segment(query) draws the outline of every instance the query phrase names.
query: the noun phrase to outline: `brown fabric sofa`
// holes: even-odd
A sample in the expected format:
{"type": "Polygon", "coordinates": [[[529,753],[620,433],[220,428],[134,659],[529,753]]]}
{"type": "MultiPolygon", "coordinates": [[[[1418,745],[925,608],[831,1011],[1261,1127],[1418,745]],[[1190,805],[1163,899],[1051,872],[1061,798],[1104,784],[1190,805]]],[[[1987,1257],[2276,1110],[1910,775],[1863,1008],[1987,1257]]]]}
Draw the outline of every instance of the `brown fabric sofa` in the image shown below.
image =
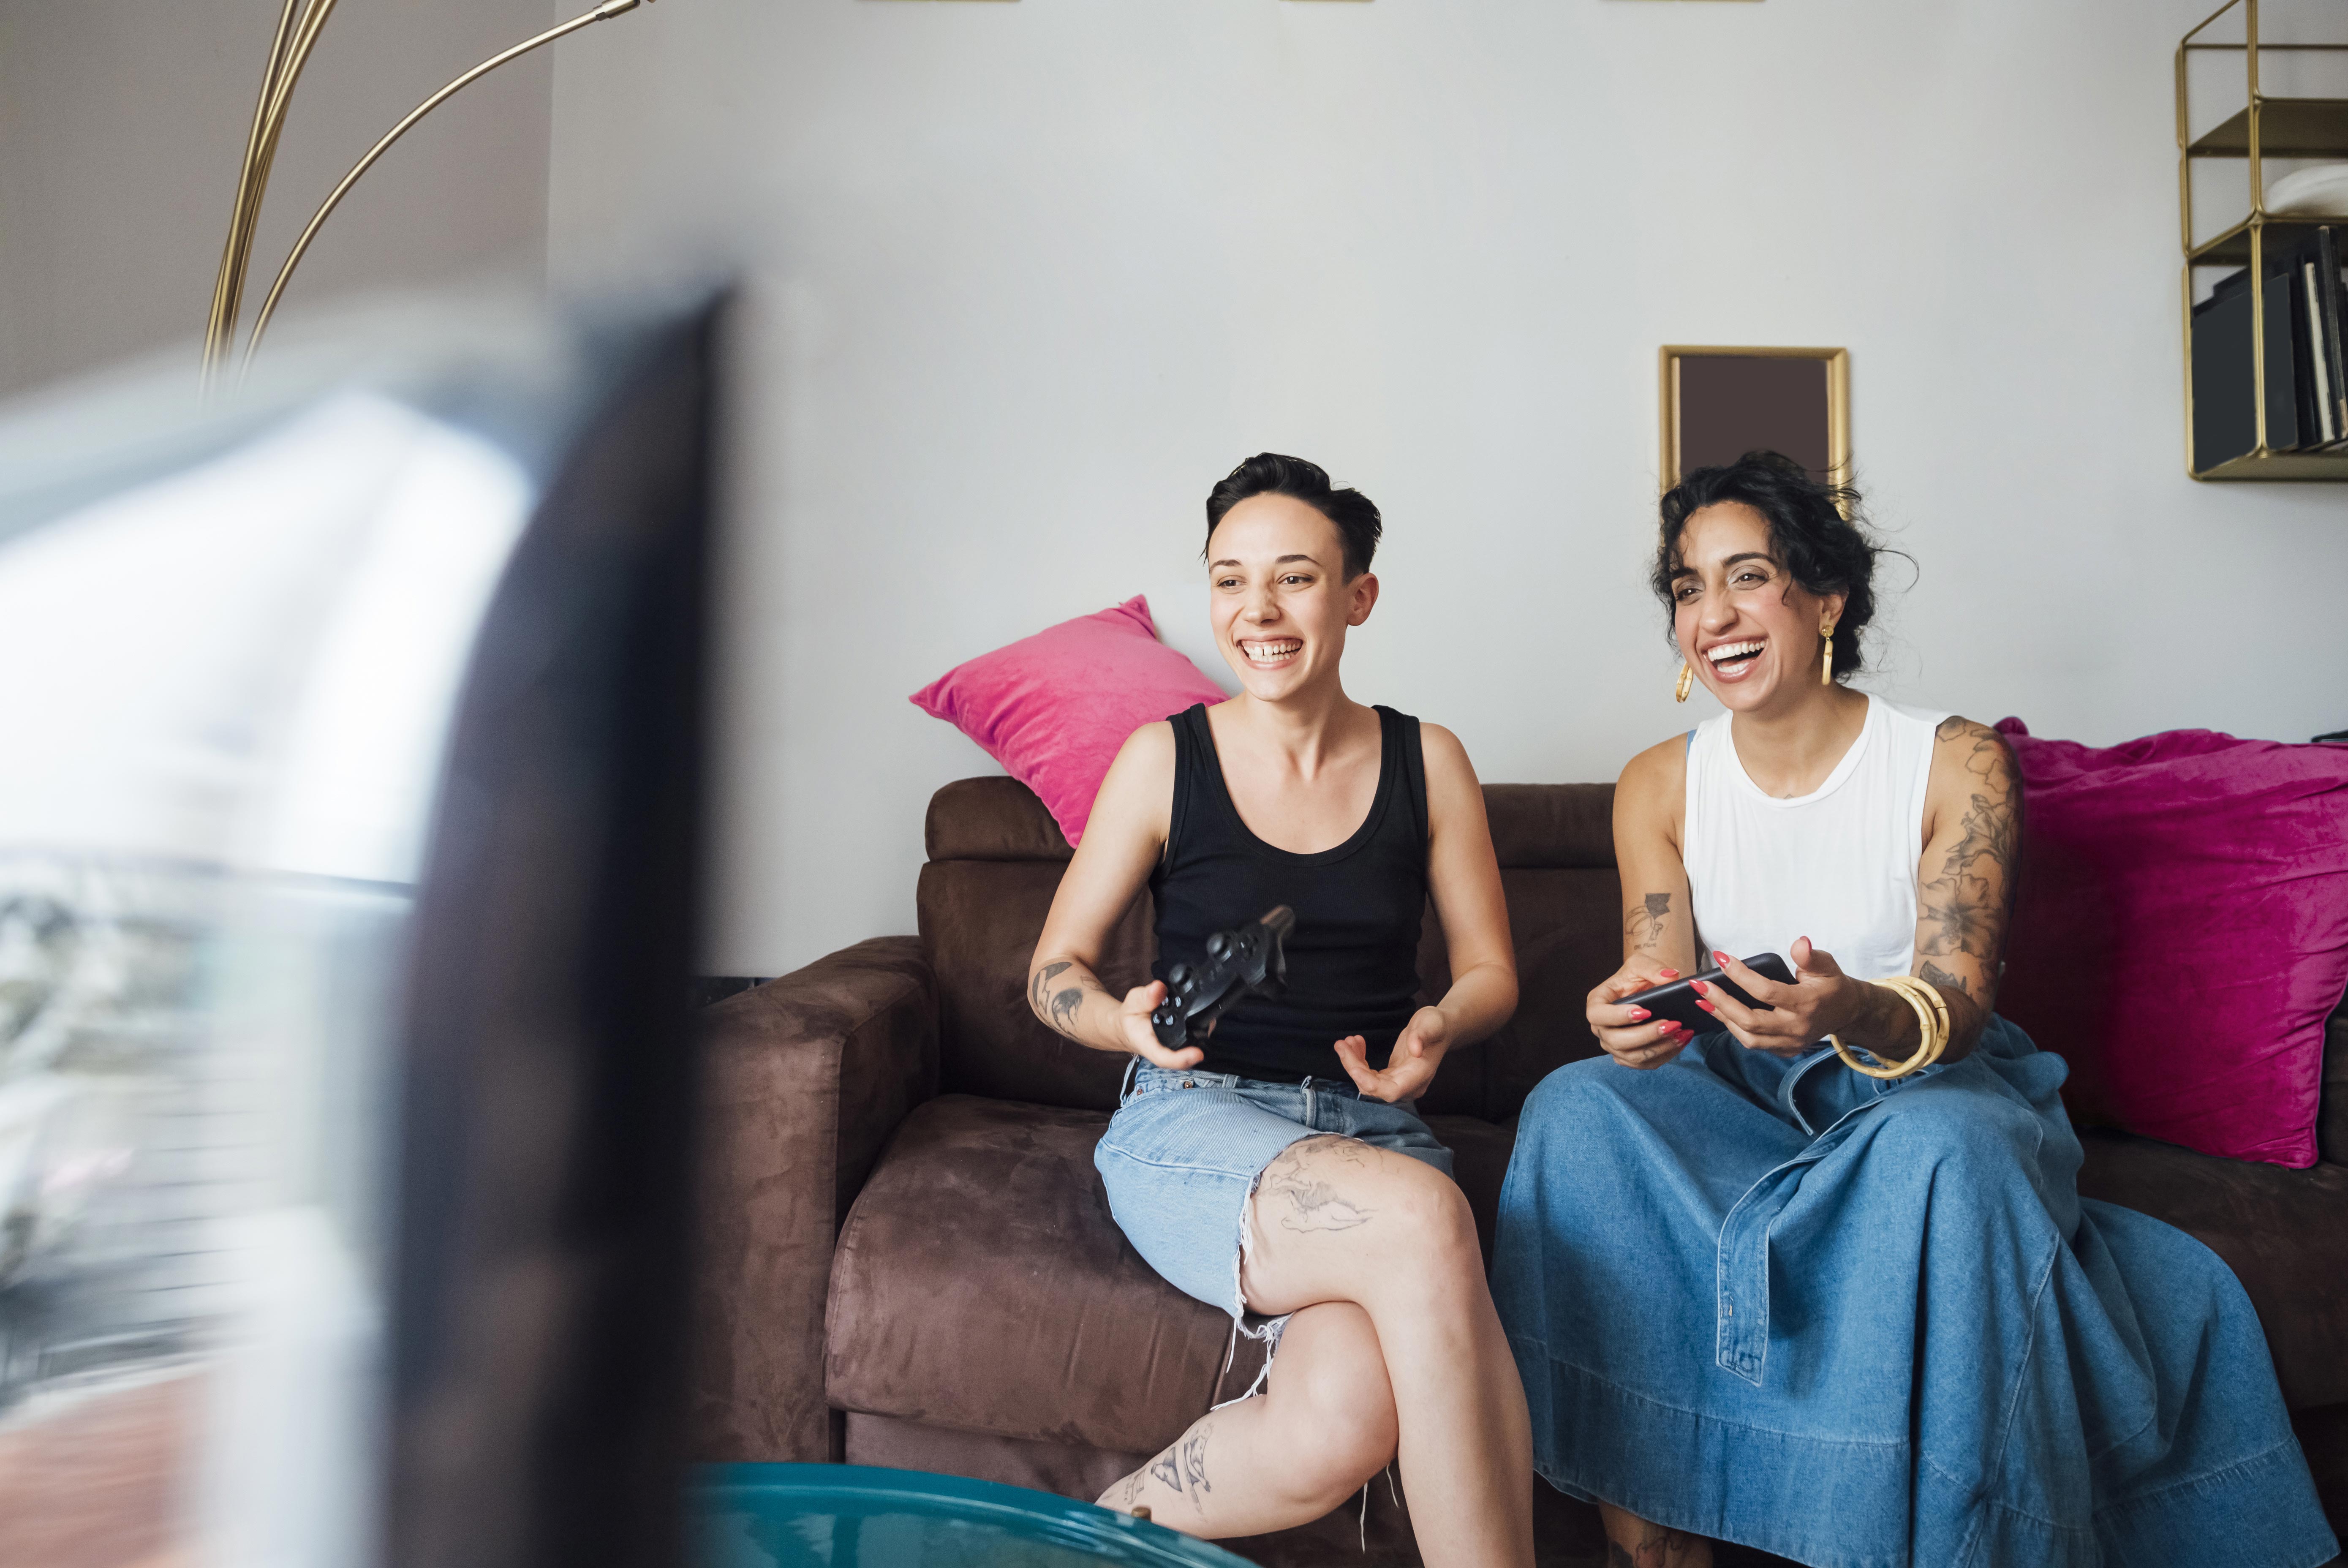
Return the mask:
{"type": "MultiPolygon", "coordinates": [[[[1159,1280],[1113,1224],[1091,1155],[1115,1106],[1124,1058],[1074,1047],[1035,1021],[1024,999],[1026,963],[1070,850],[1039,800],[1012,779],[990,777],[947,785],[932,800],[918,899],[920,936],[870,940],[710,1008],[695,1398],[698,1457],[712,1460],[839,1460],[957,1473],[1089,1498],[1253,1378],[1262,1352],[1244,1339],[1227,1374],[1228,1318],[1159,1280]]],[[[2223,1161],[2114,1131],[2088,1130],[2082,1191],[2154,1214],[2197,1235],[2234,1267],[2255,1304],[2337,1533],[2348,1523],[2348,1018],[2334,1017],[2327,1052],[2322,1164],[2304,1171],[2223,1161]]],[[[1521,969],[1519,1012],[1497,1037],[1449,1058],[1420,1109],[1450,1147],[1488,1246],[1520,1101],[1544,1074],[1596,1048],[1581,1019],[1583,995],[1619,961],[1619,895],[1610,833],[1612,786],[1495,786],[1486,791],[1521,969]]],[[[1365,1501],[1306,1528],[1227,1545],[1262,1563],[1417,1563],[1400,1493],[1380,1482],[1365,1501]]],[[[1593,1511],[1536,1485],[1543,1561],[1585,1562],[1603,1552],[1593,1511]]],[[[1146,893],[1117,932],[1101,977],[1115,991],[1146,979],[1152,931],[1146,893]]],[[[1432,920],[1419,965],[1430,996],[1447,983],[1447,961],[1432,920]]]]}

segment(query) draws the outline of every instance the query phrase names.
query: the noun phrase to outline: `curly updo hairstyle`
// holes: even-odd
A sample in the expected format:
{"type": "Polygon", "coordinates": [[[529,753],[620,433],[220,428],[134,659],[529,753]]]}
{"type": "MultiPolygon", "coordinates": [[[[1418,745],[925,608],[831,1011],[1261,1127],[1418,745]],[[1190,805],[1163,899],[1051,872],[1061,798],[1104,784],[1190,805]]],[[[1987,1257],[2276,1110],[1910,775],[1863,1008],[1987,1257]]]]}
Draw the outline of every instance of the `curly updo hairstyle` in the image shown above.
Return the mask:
{"type": "Polygon", "coordinates": [[[1315,508],[1334,525],[1341,538],[1345,575],[1349,581],[1368,570],[1382,534],[1382,519],[1378,507],[1357,489],[1333,487],[1327,472],[1318,465],[1298,458],[1266,452],[1246,459],[1213,487],[1206,503],[1208,540],[1223,517],[1240,501],[1259,494],[1274,493],[1292,497],[1315,508]]]}
{"type": "Polygon", "coordinates": [[[1877,609],[1872,582],[1878,557],[1886,552],[1860,521],[1859,493],[1849,487],[1824,484],[1794,460],[1772,450],[1753,450],[1731,464],[1696,469],[1663,495],[1660,508],[1661,527],[1650,584],[1666,611],[1667,633],[1675,609],[1672,591],[1674,575],[1682,566],[1680,546],[1687,518],[1706,506],[1738,501],[1754,508],[1766,521],[1772,555],[1807,592],[1818,595],[1843,593],[1846,602],[1833,634],[1833,674],[1838,681],[1861,667],[1861,635],[1877,609]]]}

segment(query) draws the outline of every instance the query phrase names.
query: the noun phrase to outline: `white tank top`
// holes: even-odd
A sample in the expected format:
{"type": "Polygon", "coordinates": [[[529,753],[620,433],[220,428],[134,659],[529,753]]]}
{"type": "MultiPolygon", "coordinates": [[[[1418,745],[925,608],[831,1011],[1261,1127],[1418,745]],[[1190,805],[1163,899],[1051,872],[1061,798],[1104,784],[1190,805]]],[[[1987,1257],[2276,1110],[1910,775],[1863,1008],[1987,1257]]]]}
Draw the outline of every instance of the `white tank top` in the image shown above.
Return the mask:
{"type": "Polygon", "coordinates": [[[1806,935],[1852,976],[1874,980],[1911,971],[1927,785],[1937,726],[1946,716],[1900,707],[1869,694],[1868,714],[1859,736],[1817,790],[1796,799],[1773,799],[1753,783],[1734,750],[1728,712],[1698,726],[1687,748],[1683,849],[1701,953],[1722,949],[1741,959],[1764,952],[1789,955],[1795,939],[1806,935]]]}

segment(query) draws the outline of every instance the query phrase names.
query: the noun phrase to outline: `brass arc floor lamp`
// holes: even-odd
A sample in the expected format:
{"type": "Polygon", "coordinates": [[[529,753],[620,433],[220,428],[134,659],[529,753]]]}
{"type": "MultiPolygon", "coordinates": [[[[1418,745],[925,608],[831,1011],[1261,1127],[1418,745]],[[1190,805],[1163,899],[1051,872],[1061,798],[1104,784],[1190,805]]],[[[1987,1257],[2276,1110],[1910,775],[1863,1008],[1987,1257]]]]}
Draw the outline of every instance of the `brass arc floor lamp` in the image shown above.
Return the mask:
{"type": "MultiPolygon", "coordinates": [[[[286,111],[300,75],[336,0],[284,0],[249,137],[207,325],[202,358],[204,386],[209,388],[233,351],[255,228],[286,111]]],[[[427,114],[476,79],[510,61],[582,27],[625,14],[647,0],[605,0],[594,8],[533,36],[486,60],[451,80],[394,126],[344,177],[301,232],[268,291],[243,349],[243,363],[248,366],[290,278],[321,226],[354,185],[393,144],[427,114]]]]}

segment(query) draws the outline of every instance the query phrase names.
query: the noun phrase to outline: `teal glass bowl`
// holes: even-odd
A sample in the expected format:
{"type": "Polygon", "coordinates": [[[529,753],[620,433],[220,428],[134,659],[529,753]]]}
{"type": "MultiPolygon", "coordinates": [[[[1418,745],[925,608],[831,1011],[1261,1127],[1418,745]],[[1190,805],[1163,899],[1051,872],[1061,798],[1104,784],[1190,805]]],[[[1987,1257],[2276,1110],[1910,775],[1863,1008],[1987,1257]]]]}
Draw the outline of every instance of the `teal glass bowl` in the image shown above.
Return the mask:
{"type": "Polygon", "coordinates": [[[1244,1559],[1150,1522],[1058,1495],[980,1480],[915,1471],[830,1464],[741,1463],[701,1467],[686,1494],[695,1541],[695,1568],[1086,1568],[1105,1563],[1164,1568],[1251,1568],[1244,1559]]]}

